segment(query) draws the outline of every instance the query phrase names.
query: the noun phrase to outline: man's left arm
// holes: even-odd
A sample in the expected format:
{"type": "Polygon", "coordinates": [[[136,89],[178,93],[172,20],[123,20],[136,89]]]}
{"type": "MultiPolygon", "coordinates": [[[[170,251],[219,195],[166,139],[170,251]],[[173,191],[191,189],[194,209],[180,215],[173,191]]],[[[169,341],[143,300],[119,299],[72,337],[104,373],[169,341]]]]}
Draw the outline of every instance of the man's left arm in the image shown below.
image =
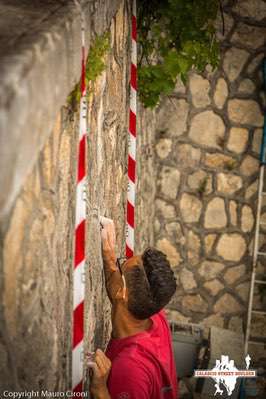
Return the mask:
{"type": "Polygon", "coordinates": [[[104,352],[99,349],[97,349],[95,357],[95,362],[89,363],[89,367],[91,367],[93,371],[92,377],[90,383],[90,393],[92,394],[94,399],[111,399],[107,386],[107,381],[111,368],[111,362],[109,358],[105,356],[104,352]]]}
{"type": "Polygon", "coordinates": [[[107,286],[113,273],[117,271],[116,261],[115,248],[116,237],[115,228],[113,220],[103,217],[100,218],[101,229],[102,249],[104,268],[106,282],[107,286]]]}

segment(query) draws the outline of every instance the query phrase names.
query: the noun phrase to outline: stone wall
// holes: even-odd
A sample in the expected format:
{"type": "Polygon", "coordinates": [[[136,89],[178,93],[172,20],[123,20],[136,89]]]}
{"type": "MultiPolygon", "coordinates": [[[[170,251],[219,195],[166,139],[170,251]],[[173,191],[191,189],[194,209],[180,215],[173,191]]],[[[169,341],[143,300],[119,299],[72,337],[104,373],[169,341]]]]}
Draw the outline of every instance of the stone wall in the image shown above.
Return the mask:
{"type": "MultiPolygon", "coordinates": [[[[265,49],[265,1],[228,1],[224,8],[225,32],[223,36],[221,17],[217,22],[219,40],[221,41],[221,61],[218,69],[214,73],[208,68],[202,75],[191,73],[187,85],[177,84],[174,93],[162,102],[157,110],[156,139],[157,184],[154,227],[156,246],[167,253],[178,278],[178,290],[169,307],[169,316],[176,320],[198,322],[208,325],[215,325],[242,332],[247,309],[256,208],[259,162],[259,149],[261,140],[265,99],[262,89],[262,72],[261,63],[265,49]]],[[[266,324],[261,317],[257,319],[256,335],[262,334],[266,324]]],[[[257,290],[256,298],[257,306],[262,306],[260,294],[257,290]]]]}
{"type": "MultiPolygon", "coordinates": [[[[74,227],[75,221],[75,183],[78,141],[78,115],[71,113],[65,104],[58,115],[52,131],[48,131],[44,147],[36,154],[37,159],[20,190],[10,212],[5,213],[5,221],[1,225],[1,260],[0,277],[1,287],[0,324],[0,393],[4,390],[34,390],[45,389],[53,391],[69,390],[71,383],[72,281],[74,227]]],[[[103,32],[99,29],[107,26],[111,34],[111,48],[106,57],[106,70],[89,89],[88,180],[87,200],[88,204],[86,289],[85,314],[86,333],[85,342],[87,350],[94,350],[98,347],[104,349],[110,332],[110,307],[104,285],[98,215],[103,214],[114,219],[117,229],[117,251],[119,255],[124,253],[125,213],[127,178],[127,149],[129,58],[129,3],[122,0],[114,19],[109,19],[110,9],[100,13],[102,2],[95,3],[93,11],[97,33],[103,32]],[[105,18],[101,23],[97,25],[97,18],[105,18]]]]}
{"type": "Polygon", "coordinates": [[[156,186],[157,164],[155,158],[155,144],[156,138],[154,133],[156,128],[157,120],[157,115],[155,110],[150,110],[143,108],[141,104],[138,104],[137,123],[137,184],[136,207],[136,226],[135,247],[136,253],[140,253],[145,250],[148,246],[154,246],[154,219],[155,209],[154,204],[156,193],[156,186]]]}

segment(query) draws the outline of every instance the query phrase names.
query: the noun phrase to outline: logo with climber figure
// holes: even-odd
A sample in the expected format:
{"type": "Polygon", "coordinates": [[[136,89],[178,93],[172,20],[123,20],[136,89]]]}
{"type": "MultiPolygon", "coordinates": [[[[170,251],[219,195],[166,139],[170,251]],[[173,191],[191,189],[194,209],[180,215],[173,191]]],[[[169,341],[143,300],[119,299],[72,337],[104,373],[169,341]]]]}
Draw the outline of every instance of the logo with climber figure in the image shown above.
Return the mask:
{"type": "Polygon", "coordinates": [[[234,361],[229,359],[229,356],[222,355],[220,360],[216,360],[216,364],[214,368],[210,370],[195,370],[194,377],[201,378],[212,378],[214,381],[216,390],[214,396],[218,395],[222,395],[226,393],[229,396],[231,396],[236,386],[237,378],[252,378],[256,377],[256,370],[249,370],[251,358],[248,354],[245,359],[246,366],[246,370],[240,370],[235,366],[234,361]]]}

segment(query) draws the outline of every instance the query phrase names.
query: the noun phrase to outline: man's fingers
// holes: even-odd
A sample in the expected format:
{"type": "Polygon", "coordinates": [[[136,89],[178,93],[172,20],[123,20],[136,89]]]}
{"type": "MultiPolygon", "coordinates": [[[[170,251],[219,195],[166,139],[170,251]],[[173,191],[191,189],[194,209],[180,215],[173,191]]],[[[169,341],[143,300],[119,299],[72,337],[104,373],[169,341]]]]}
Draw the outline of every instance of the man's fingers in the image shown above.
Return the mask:
{"type": "Polygon", "coordinates": [[[97,349],[96,352],[96,356],[98,356],[106,367],[107,367],[111,366],[111,362],[110,360],[101,349],[97,349]]]}
{"type": "Polygon", "coordinates": [[[95,361],[101,373],[104,374],[106,372],[106,368],[104,363],[102,359],[99,355],[96,354],[95,361]]]}
{"type": "Polygon", "coordinates": [[[115,243],[115,228],[113,220],[102,216],[100,216],[99,221],[102,228],[101,229],[102,239],[107,239],[110,243],[112,245],[116,244],[115,243]]]}
{"type": "Polygon", "coordinates": [[[108,375],[111,368],[111,362],[99,348],[96,352],[95,361],[99,370],[100,375],[103,377],[109,376],[108,375]]]}
{"type": "Polygon", "coordinates": [[[111,362],[110,361],[100,349],[99,348],[96,352],[95,360],[99,369],[106,373],[108,372],[111,366],[111,362]]]}
{"type": "Polygon", "coordinates": [[[93,376],[94,378],[98,378],[101,377],[101,372],[96,362],[88,362],[88,366],[93,372],[93,376]]]}
{"type": "Polygon", "coordinates": [[[113,220],[109,218],[103,217],[105,216],[100,216],[99,221],[102,226],[105,227],[108,225],[110,225],[114,224],[113,220]]]}
{"type": "Polygon", "coordinates": [[[109,370],[104,367],[103,364],[100,363],[99,359],[96,359],[95,357],[95,362],[89,362],[88,365],[89,368],[92,369],[93,373],[92,375],[95,381],[96,378],[97,379],[105,377],[108,374],[109,370]]]}

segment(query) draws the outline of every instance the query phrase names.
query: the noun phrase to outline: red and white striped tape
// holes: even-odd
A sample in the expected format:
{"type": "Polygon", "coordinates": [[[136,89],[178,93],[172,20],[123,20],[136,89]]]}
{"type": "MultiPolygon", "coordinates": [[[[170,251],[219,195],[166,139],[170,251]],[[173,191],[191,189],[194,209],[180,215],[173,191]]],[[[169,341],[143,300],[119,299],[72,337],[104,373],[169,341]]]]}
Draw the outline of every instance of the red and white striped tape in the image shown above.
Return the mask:
{"type": "MultiPolygon", "coordinates": [[[[75,249],[73,279],[73,333],[72,356],[72,390],[80,393],[83,389],[83,369],[84,347],[84,311],[85,289],[85,236],[86,214],[86,202],[83,195],[86,191],[86,144],[87,122],[87,107],[86,94],[85,71],[85,31],[84,16],[81,9],[82,54],[82,66],[80,112],[79,137],[76,202],[75,243],[75,249]]],[[[128,144],[128,183],[127,206],[127,226],[126,249],[126,256],[129,257],[133,255],[134,249],[134,226],[136,182],[136,119],[137,97],[137,45],[136,41],[137,37],[136,14],[136,0],[133,0],[132,27],[131,73],[130,88],[130,110],[129,121],[128,144]]],[[[80,5],[76,0],[76,4],[80,5]]]]}
{"type": "Polygon", "coordinates": [[[84,310],[85,288],[85,242],[86,208],[86,202],[84,196],[86,189],[86,145],[87,123],[87,105],[86,94],[85,71],[85,28],[83,12],[80,7],[81,15],[82,56],[81,92],[80,107],[79,136],[78,163],[77,168],[76,203],[75,238],[75,248],[73,278],[73,330],[72,353],[72,390],[75,392],[82,392],[83,386],[83,368],[84,346],[84,310]]]}
{"type": "Polygon", "coordinates": [[[137,29],[136,6],[136,0],[133,0],[132,18],[131,39],[131,66],[130,89],[130,108],[129,119],[128,142],[128,180],[127,203],[127,214],[126,237],[126,257],[130,257],[133,256],[134,250],[135,206],[136,188],[136,122],[137,100],[137,29]]]}

